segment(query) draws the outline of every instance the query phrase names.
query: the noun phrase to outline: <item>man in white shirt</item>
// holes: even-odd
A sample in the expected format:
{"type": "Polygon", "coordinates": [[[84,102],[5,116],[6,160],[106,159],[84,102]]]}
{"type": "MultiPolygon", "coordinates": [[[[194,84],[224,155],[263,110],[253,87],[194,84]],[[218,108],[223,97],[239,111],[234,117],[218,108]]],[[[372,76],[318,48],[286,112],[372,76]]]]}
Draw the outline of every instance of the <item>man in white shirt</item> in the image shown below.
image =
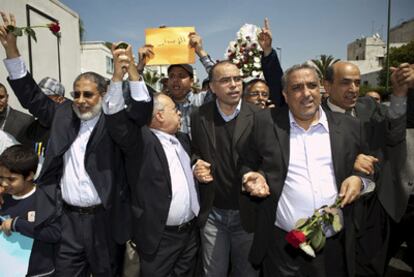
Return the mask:
{"type": "MultiPolygon", "coordinates": [[[[121,67],[128,67],[133,60],[132,53],[125,59],[113,48],[114,64],[115,69],[108,93],[105,97],[104,109],[110,134],[123,151],[126,165],[127,180],[132,192],[132,237],[140,257],[140,276],[193,276],[196,255],[199,243],[198,230],[195,225],[199,210],[198,196],[191,168],[190,155],[190,141],[188,135],[179,132],[181,114],[176,105],[171,98],[163,94],[154,94],[154,106],[153,111],[128,107],[124,110],[124,100],[122,96],[121,83],[124,73],[121,67]],[[135,120],[140,115],[147,118],[148,126],[135,120]]],[[[130,80],[132,105],[140,95],[148,95],[145,86],[140,88],[134,86],[136,82],[130,80]]]]}
{"type": "MultiPolygon", "coordinates": [[[[43,93],[27,70],[16,44],[16,36],[6,31],[6,26],[16,24],[14,16],[1,13],[4,25],[0,27],[0,40],[6,52],[5,64],[9,74],[8,80],[21,104],[50,128],[51,132],[43,168],[37,182],[38,187],[35,232],[42,232],[43,228],[53,221],[61,221],[62,237],[56,247],[55,276],[85,276],[89,274],[96,276],[112,276],[116,274],[115,243],[122,244],[129,238],[129,220],[128,193],[124,176],[124,170],[120,152],[111,139],[106,129],[106,122],[101,110],[102,98],[107,89],[106,80],[101,76],[93,72],[82,73],[74,81],[72,96],[75,100],[56,103],[43,93]]],[[[139,76],[135,68],[130,67],[129,74],[131,79],[138,80],[139,76]]],[[[35,240],[33,251],[44,251],[35,240]]],[[[151,108],[149,101],[143,101],[143,110],[147,106],[151,108]]]]}
{"type": "Polygon", "coordinates": [[[358,121],[349,117],[324,111],[320,106],[321,98],[319,90],[319,81],[316,69],[306,64],[294,66],[287,70],[282,79],[284,89],[283,94],[288,106],[275,110],[271,109],[257,113],[248,150],[241,157],[241,171],[243,175],[244,186],[251,195],[264,198],[260,204],[254,241],[250,255],[251,261],[256,264],[262,263],[264,276],[339,276],[353,276],[353,256],[352,247],[354,227],[351,216],[352,204],[359,196],[363,187],[363,181],[352,168],[357,155],[364,152],[362,130],[358,121]],[[293,229],[297,220],[311,216],[315,210],[324,205],[332,205],[338,197],[342,197],[342,211],[345,230],[339,233],[326,233],[327,239],[325,247],[318,253],[315,259],[308,258],[301,250],[295,249],[284,239],[287,233],[293,229]]]}

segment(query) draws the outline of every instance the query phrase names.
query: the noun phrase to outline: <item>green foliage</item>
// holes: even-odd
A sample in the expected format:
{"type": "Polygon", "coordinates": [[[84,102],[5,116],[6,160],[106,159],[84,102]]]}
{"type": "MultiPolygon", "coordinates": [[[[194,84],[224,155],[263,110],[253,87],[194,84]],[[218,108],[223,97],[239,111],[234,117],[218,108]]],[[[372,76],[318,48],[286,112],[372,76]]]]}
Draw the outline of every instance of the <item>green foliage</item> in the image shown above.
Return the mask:
{"type": "MultiPolygon", "coordinates": [[[[390,66],[395,67],[399,66],[402,63],[408,63],[413,64],[414,62],[414,40],[407,44],[402,46],[398,48],[393,47],[389,49],[390,66]]],[[[386,87],[386,64],[384,63],[383,68],[380,72],[378,79],[379,81],[380,86],[386,87]]],[[[386,56],[385,58],[384,62],[385,61],[386,61],[386,56]]]]}
{"type": "Polygon", "coordinates": [[[332,64],[336,63],[336,62],[340,61],[340,59],[336,59],[331,55],[327,55],[321,54],[320,57],[320,59],[313,59],[311,60],[314,64],[316,66],[320,81],[323,81],[325,78],[327,68],[332,64]]]}
{"type": "Polygon", "coordinates": [[[161,79],[161,77],[157,72],[146,70],[143,75],[143,78],[146,84],[152,87],[154,87],[157,82],[161,79]]]}

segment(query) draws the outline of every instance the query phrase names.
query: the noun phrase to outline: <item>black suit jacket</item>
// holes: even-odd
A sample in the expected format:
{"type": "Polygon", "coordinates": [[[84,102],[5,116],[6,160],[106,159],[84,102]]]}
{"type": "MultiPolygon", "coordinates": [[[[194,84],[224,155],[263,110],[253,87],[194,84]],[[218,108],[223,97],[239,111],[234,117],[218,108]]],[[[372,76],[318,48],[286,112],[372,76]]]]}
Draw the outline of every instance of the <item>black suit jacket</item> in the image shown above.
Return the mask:
{"type": "MultiPolygon", "coordinates": [[[[72,109],[72,101],[68,100],[60,104],[55,103],[42,92],[29,73],[24,77],[17,80],[8,80],[21,104],[46,125],[50,127],[50,137],[42,170],[37,182],[38,188],[35,228],[40,228],[48,224],[61,214],[62,202],[59,183],[63,173],[63,156],[77,136],[80,128],[80,120],[72,109]]],[[[129,203],[128,198],[129,194],[120,150],[114,143],[107,130],[107,125],[105,117],[102,113],[90,137],[86,148],[85,159],[85,168],[96,189],[108,216],[108,229],[116,242],[122,243],[129,239],[129,203]]],[[[143,102],[141,107],[145,109],[149,104],[143,102]]]]}
{"type": "MultiPolygon", "coordinates": [[[[201,159],[211,164],[213,179],[216,166],[216,141],[214,123],[214,115],[216,107],[216,102],[212,101],[201,106],[198,110],[194,111],[191,117],[192,127],[192,140],[193,164],[197,159],[201,159]]],[[[236,166],[239,156],[239,152],[246,147],[251,130],[253,126],[253,113],[259,110],[255,105],[242,101],[241,109],[236,121],[233,137],[232,145],[233,149],[233,161],[236,166]]],[[[242,183],[240,178],[239,206],[240,208],[241,223],[244,229],[248,232],[253,232],[255,219],[255,200],[251,198],[248,194],[241,191],[241,187],[242,183]]],[[[214,180],[206,184],[199,183],[200,202],[199,224],[203,227],[214,203],[215,187],[219,185],[214,180]]]]}
{"type": "MultiPolygon", "coordinates": [[[[398,196],[399,191],[396,185],[391,172],[391,165],[387,153],[387,147],[393,147],[402,143],[405,137],[406,115],[400,117],[395,119],[390,119],[387,115],[387,110],[384,106],[380,105],[370,97],[359,97],[355,107],[356,117],[360,120],[365,132],[366,143],[368,144],[370,154],[376,157],[380,160],[375,169],[376,173],[375,179],[376,185],[376,193],[381,204],[391,218],[395,221],[399,221],[402,215],[401,201],[399,201],[398,196]]],[[[331,110],[325,101],[323,105],[326,110],[331,110]]]]}
{"type": "MultiPolygon", "coordinates": [[[[290,126],[287,106],[276,110],[265,110],[256,114],[249,147],[240,160],[241,175],[251,171],[259,171],[264,175],[272,193],[260,203],[254,240],[250,255],[250,259],[253,264],[260,264],[266,254],[268,243],[267,239],[273,234],[272,230],[276,219],[276,212],[279,199],[283,189],[289,166],[290,140],[290,126]]],[[[338,192],[343,181],[351,175],[358,175],[353,170],[353,166],[356,156],[360,153],[365,152],[364,133],[358,120],[344,115],[326,112],[329,128],[333,165],[338,192]]],[[[345,234],[345,246],[349,275],[353,277],[354,267],[354,223],[351,216],[352,204],[344,208],[345,234]]]]}
{"type": "MultiPolygon", "coordinates": [[[[126,110],[124,110],[112,115],[106,115],[110,134],[123,151],[125,157],[127,177],[131,192],[132,220],[132,238],[136,245],[139,252],[150,255],[154,253],[157,249],[166,225],[172,197],[171,178],[167,158],[160,141],[154,133],[146,126],[141,126],[131,119],[126,110]]],[[[190,156],[190,141],[188,135],[180,132],[175,135],[190,156]]],[[[142,114],[143,110],[134,110],[142,114]]],[[[151,118],[151,112],[147,114],[151,118]]]]}
{"type": "Polygon", "coordinates": [[[28,142],[25,134],[28,127],[34,120],[34,118],[33,117],[22,112],[18,111],[14,109],[9,106],[9,112],[6,119],[4,127],[4,131],[7,132],[17,139],[19,142],[31,146],[31,144],[26,142],[28,142]]]}

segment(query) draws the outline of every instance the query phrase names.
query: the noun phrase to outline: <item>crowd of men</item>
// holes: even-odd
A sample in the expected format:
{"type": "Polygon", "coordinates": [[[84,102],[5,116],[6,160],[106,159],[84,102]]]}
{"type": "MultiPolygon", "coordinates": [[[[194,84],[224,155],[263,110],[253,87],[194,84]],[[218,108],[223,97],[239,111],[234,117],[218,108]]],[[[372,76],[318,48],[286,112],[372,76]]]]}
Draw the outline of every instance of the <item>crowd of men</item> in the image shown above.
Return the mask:
{"type": "Polygon", "coordinates": [[[163,92],[156,92],[145,84],[141,75],[146,63],[154,54],[149,44],[138,50],[139,62],[135,65],[132,47],[122,48],[113,43],[114,73],[109,82],[95,72],[83,72],[73,82],[73,100],[64,98],[64,88],[55,80],[48,78],[37,84],[28,71],[16,43],[17,37],[6,29],[8,25],[17,26],[14,16],[1,13],[0,40],[6,55],[4,63],[9,75],[7,80],[21,104],[33,117],[16,111],[7,105],[8,92],[0,85],[0,123],[3,129],[28,147],[8,146],[18,143],[6,134],[0,133],[5,150],[0,156],[0,214],[11,217],[2,221],[0,229],[3,233],[19,232],[34,239],[27,276],[384,276],[388,262],[404,240],[408,246],[407,265],[414,266],[413,218],[414,196],[414,110],[414,65],[404,63],[391,70],[392,91],[389,106],[380,104],[374,92],[368,96],[359,97],[361,77],[358,66],[340,60],[329,67],[325,80],[320,80],[314,67],[306,63],[290,67],[283,74],[276,52],[272,47],[272,35],[267,19],[257,39],[263,51],[262,66],[265,79],[255,79],[245,83],[238,67],[230,61],[213,61],[204,49],[201,37],[196,33],[189,34],[189,41],[208,73],[204,92],[193,92],[194,74],[192,66],[187,64],[170,64],[163,92]],[[297,219],[310,217],[319,207],[332,205],[339,196],[341,200],[340,220],[344,226],[342,231],[326,231],[326,244],[313,258],[289,244],[285,237],[295,227],[297,219]],[[37,161],[32,149],[43,155],[42,145],[47,146],[40,176],[35,180],[37,161]],[[321,81],[328,97],[321,97],[321,81]],[[124,255],[131,251],[136,255],[124,255]]]}

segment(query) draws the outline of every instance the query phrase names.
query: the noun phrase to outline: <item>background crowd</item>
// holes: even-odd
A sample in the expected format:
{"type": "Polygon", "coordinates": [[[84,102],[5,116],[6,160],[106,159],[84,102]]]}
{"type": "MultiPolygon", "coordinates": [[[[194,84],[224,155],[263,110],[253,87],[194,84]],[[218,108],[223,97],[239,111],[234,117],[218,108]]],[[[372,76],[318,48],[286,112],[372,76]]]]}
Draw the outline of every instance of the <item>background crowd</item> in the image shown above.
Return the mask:
{"type": "Polygon", "coordinates": [[[193,91],[194,71],[190,64],[173,64],[168,67],[168,75],[161,92],[156,92],[143,81],[141,74],[154,53],[151,45],[145,45],[138,50],[138,63],[135,64],[132,46],[123,48],[114,43],[111,50],[114,58],[114,73],[110,81],[93,72],[82,73],[73,82],[72,99],[65,98],[65,89],[57,80],[47,77],[37,83],[28,71],[17,47],[15,35],[7,30],[7,26],[17,26],[14,16],[1,12],[3,23],[0,27],[0,39],[6,57],[4,64],[9,74],[7,80],[20,103],[32,116],[14,110],[7,102],[9,91],[0,83],[0,197],[2,222],[0,229],[6,236],[15,231],[34,239],[27,276],[369,276],[384,276],[389,261],[404,241],[408,247],[406,263],[414,268],[413,218],[414,184],[414,65],[406,63],[390,69],[392,88],[388,105],[383,105],[377,92],[359,96],[361,78],[359,68],[351,63],[339,61],[329,66],[324,80],[320,80],[314,67],[306,63],[293,66],[283,73],[276,51],[272,47],[272,34],[266,19],[257,39],[262,51],[261,65],[264,77],[245,80],[238,65],[228,60],[216,61],[209,56],[198,33],[189,33],[189,46],[195,50],[208,75],[201,92],[193,91]],[[312,215],[316,209],[333,204],[339,197],[341,209],[337,213],[343,230],[324,229],[324,245],[313,258],[285,239],[292,229],[300,229],[296,221],[312,215]]]}

